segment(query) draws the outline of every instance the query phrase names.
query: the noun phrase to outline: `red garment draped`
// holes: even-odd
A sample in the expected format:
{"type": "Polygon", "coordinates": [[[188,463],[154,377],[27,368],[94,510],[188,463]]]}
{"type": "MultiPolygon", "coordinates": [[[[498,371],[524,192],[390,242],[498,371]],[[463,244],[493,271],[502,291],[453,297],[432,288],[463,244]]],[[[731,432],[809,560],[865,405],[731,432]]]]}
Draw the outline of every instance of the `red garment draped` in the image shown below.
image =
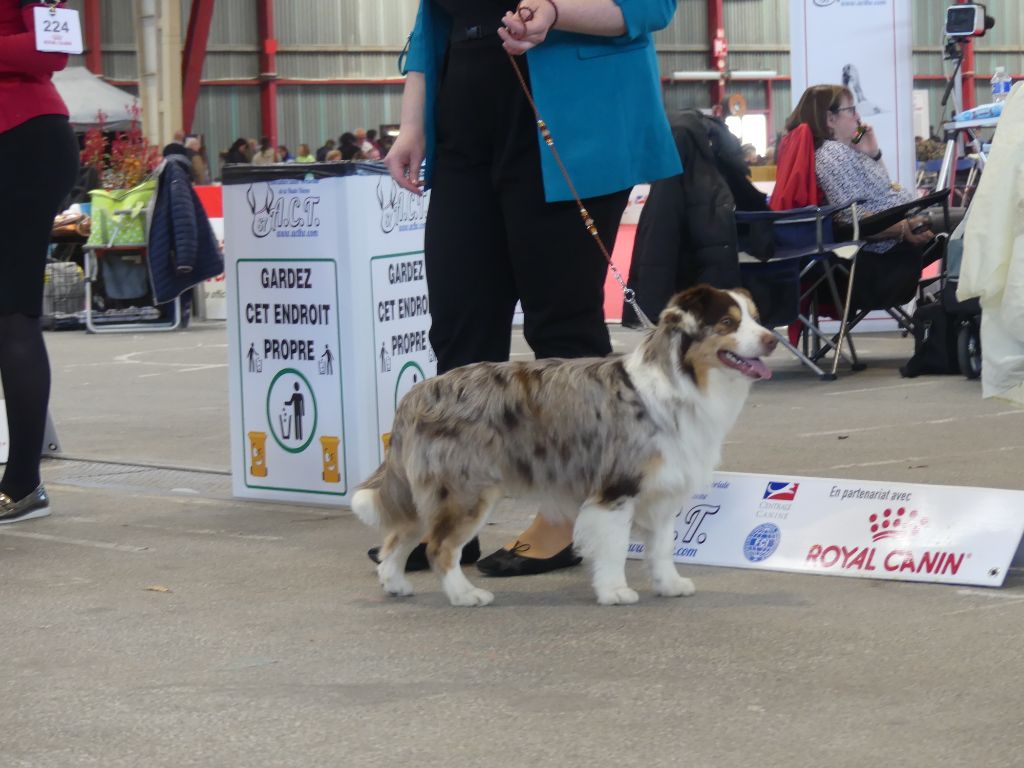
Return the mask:
{"type": "Polygon", "coordinates": [[[813,137],[808,124],[802,123],[784,136],[780,143],[777,154],[778,161],[776,176],[776,184],[770,199],[770,208],[775,211],[780,211],[812,205],[818,205],[825,200],[818,186],[815,170],[814,148],[813,137]]]}
{"type": "MultiPolygon", "coordinates": [[[[770,199],[769,206],[774,211],[781,211],[826,203],[826,199],[817,182],[815,166],[815,151],[813,137],[809,125],[802,123],[782,137],[777,152],[777,163],[776,184],[770,199]]],[[[798,343],[802,324],[798,320],[788,327],[789,342],[794,345],[798,343]]],[[[820,316],[838,317],[842,315],[832,305],[823,302],[819,307],[820,316]]],[[[800,311],[805,315],[809,308],[809,300],[805,299],[801,304],[800,311]]]]}

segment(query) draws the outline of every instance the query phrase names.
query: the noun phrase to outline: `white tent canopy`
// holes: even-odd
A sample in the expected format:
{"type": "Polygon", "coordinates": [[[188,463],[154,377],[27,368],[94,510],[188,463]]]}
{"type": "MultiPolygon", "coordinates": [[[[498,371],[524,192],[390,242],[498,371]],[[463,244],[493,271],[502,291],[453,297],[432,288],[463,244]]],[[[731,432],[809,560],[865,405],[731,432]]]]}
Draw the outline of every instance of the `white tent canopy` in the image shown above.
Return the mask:
{"type": "Polygon", "coordinates": [[[131,119],[129,108],[136,100],[135,96],[106,82],[83,67],[68,67],[62,71],[54,73],[53,81],[69,110],[71,124],[76,131],[83,132],[97,124],[97,113],[101,110],[106,115],[105,130],[121,130],[127,128],[131,119]]]}

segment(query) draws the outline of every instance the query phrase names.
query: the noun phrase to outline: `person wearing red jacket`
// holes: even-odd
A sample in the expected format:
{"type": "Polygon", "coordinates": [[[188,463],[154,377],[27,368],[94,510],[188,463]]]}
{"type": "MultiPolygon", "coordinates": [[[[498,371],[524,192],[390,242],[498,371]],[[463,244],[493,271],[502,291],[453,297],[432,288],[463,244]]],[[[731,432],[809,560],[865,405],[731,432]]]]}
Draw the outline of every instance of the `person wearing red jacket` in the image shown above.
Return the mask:
{"type": "Polygon", "coordinates": [[[25,0],[0,0],[0,166],[3,182],[0,186],[0,207],[7,225],[0,246],[0,371],[6,404],[9,435],[9,457],[0,485],[0,524],[49,515],[49,500],[40,479],[40,459],[43,445],[50,384],[49,363],[40,324],[45,265],[53,219],[75,182],[79,160],[78,143],[68,123],[68,111],[51,80],[52,73],[66,67],[67,55],[37,51],[33,21],[33,7],[41,4],[25,0]]]}

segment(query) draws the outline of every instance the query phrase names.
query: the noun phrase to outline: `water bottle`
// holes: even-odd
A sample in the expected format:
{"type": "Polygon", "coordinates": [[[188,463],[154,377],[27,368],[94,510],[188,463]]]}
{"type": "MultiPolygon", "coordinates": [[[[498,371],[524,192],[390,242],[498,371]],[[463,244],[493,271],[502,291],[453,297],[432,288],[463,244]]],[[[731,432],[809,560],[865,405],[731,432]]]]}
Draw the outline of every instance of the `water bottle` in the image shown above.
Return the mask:
{"type": "Polygon", "coordinates": [[[1005,67],[1000,66],[995,68],[995,72],[991,80],[991,90],[993,103],[1004,102],[1009,94],[1012,84],[1012,80],[1005,70],[1005,67]]]}

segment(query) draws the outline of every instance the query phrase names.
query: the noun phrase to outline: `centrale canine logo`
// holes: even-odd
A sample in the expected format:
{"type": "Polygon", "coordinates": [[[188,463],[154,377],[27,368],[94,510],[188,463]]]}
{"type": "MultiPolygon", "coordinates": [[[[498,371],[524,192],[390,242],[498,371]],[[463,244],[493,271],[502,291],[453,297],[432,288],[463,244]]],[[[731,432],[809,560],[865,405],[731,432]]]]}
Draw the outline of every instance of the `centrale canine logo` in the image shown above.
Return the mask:
{"type": "Polygon", "coordinates": [[[794,501],[799,487],[799,483],[784,481],[769,481],[763,495],[763,500],[780,501],[794,501]]]}
{"type": "Polygon", "coordinates": [[[873,541],[877,542],[884,539],[902,535],[914,536],[928,523],[928,519],[919,515],[917,510],[908,510],[902,506],[896,509],[886,508],[881,514],[873,513],[868,518],[873,541]]]}

